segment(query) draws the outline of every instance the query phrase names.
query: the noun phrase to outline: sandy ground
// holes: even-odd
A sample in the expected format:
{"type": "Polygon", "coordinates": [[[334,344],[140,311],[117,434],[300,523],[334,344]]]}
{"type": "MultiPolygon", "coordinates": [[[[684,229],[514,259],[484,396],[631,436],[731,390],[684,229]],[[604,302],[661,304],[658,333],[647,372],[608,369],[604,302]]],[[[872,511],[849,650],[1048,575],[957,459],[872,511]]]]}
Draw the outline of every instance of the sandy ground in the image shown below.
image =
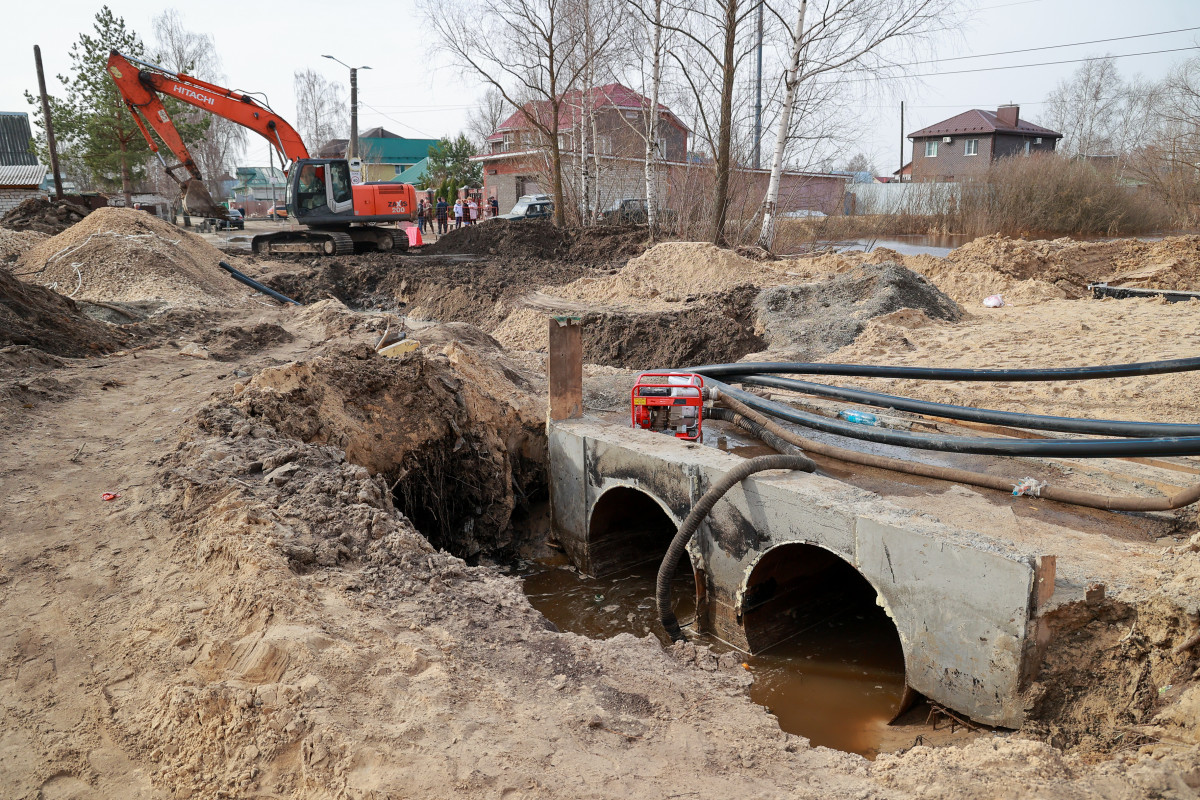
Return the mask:
{"type": "MultiPolygon", "coordinates": [[[[1162,696],[1144,697],[1147,679],[1130,682],[1130,663],[1158,676],[1199,666],[1189,652],[1169,655],[1190,622],[1175,604],[1111,605],[1061,622],[1076,650],[1069,664],[1048,663],[1048,671],[1081,686],[1098,679],[1113,682],[1104,707],[1147,703],[1125,746],[1053,748],[1053,728],[981,736],[965,746],[911,749],[870,762],[781,733],[768,713],[746,698],[744,670],[688,645],[665,651],[653,638],[595,641],[551,630],[525,599],[516,580],[437,550],[397,506],[389,489],[439,474],[501,532],[518,507],[489,484],[519,485],[539,464],[537,429],[544,413],[538,355],[506,352],[485,334],[467,325],[426,327],[421,351],[403,360],[380,359],[370,348],[395,315],[347,312],[332,300],[303,310],[268,308],[237,291],[227,308],[189,311],[107,356],[47,359],[27,344],[0,348],[4,462],[0,470],[0,775],[0,795],[17,798],[160,797],[438,798],[442,797],[1077,798],[1195,797],[1200,783],[1200,683],[1184,674],[1162,696]]],[[[1129,353],[1183,354],[1195,333],[1188,306],[1065,301],[970,315],[956,323],[884,317],[834,357],[916,362],[1042,363],[1069,346],[1097,361],[1119,360],[1129,353]]],[[[1065,413],[1194,417],[1196,393],[1164,376],[1149,389],[1016,396],[995,385],[981,403],[1065,413]]],[[[1187,542],[1192,526],[1155,545],[1169,575],[1192,574],[1200,556],[1187,542]]]]}

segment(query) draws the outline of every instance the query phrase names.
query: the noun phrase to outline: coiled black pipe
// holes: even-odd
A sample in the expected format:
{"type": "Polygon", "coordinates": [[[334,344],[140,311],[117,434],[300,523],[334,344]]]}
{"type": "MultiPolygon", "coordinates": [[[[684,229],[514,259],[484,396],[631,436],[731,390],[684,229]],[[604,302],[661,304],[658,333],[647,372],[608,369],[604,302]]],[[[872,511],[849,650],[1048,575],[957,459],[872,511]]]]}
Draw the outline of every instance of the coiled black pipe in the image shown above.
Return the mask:
{"type": "Polygon", "coordinates": [[[868,405],[973,422],[1004,425],[1026,429],[1139,438],[1181,436],[1200,436],[1200,425],[1176,423],[1156,423],[1118,420],[1099,420],[1039,415],[984,409],[932,402],[856,389],[773,376],[745,374],[729,376],[729,380],[749,385],[781,389],[868,405]]]}
{"type": "Polygon", "coordinates": [[[658,571],[656,589],[656,597],[660,620],[665,630],[674,642],[683,638],[683,634],[671,606],[670,588],[673,576],[688,543],[701,522],[706,518],[718,500],[741,481],[755,473],[775,469],[784,469],[811,472],[815,470],[815,462],[803,455],[766,455],[747,460],[725,474],[701,497],[678,528],[658,571]]]}
{"type": "Polygon", "coordinates": [[[794,444],[781,438],[756,421],[741,415],[731,409],[713,406],[706,409],[704,413],[705,417],[733,423],[781,454],[788,455],[804,455],[803,450],[794,444]]]}
{"type": "Polygon", "coordinates": [[[976,369],[915,367],[799,362],[751,362],[712,364],[691,368],[687,371],[715,378],[749,374],[796,374],[919,379],[930,380],[1019,382],[1040,381],[1085,380],[1149,375],[1200,370],[1200,357],[1099,366],[1054,368],[1012,369],[976,369]]]}
{"type": "Polygon", "coordinates": [[[947,452],[987,455],[1090,458],[1104,458],[1200,455],[1200,436],[1080,440],[1046,439],[1036,440],[949,436],[898,431],[846,422],[801,411],[736,389],[710,377],[705,384],[740,400],[748,406],[775,417],[809,428],[849,438],[909,448],[947,452]]]}

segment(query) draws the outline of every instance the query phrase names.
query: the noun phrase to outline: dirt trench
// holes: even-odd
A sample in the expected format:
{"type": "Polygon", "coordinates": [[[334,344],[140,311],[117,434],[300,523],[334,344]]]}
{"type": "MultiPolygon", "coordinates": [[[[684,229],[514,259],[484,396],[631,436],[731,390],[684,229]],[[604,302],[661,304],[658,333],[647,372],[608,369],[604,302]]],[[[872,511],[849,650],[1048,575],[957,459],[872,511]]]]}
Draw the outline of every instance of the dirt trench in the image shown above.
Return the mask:
{"type": "Polygon", "coordinates": [[[523,514],[545,495],[547,458],[543,414],[527,379],[461,347],[447,355],[415,353],[401,360],[381,358],[366,344],[339,348],[314,359],[266,369],[248,382],[232,404],[253,424],[264,424],[303,443],[334,446],[345,452],[347,461],[382,477],[399,508],[434,545],[465,558],[505,557],[522,544],[512,516],[523,514]]]}

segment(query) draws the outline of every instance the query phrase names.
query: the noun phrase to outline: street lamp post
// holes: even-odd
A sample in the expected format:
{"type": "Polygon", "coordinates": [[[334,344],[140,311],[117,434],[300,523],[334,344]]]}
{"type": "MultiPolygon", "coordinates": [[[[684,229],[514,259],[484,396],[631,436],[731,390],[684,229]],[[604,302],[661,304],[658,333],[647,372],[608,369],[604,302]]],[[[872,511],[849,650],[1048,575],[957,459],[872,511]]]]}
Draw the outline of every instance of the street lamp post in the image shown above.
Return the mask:
{"type": "Polygon", "coordinates": [[[338,59],[331,55],[323,55],[323,57],[333,60],[350,70],[351,110],[351,129],[350,140],[347,157],[352,159],[358,155],[357,97],[357,70],[362,69],[372,69],[368,66],[351,67],[338,59]]]}

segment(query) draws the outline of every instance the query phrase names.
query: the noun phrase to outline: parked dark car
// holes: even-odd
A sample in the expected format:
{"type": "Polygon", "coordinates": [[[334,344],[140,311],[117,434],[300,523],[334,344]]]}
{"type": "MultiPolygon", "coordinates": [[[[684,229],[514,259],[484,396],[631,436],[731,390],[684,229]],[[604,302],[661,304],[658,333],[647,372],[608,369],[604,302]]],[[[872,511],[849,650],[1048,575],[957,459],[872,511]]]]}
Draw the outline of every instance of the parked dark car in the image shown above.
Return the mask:
{"type": "Polygon", "coordinates": [[[547,199],[540,199],[544,196],[522,196],[508,214],[499,215],[496,219],[513,220],[546,219],[552,216],[554,208],[553,202],[547,199]]]}
{"type": "Polygon", "coordinates": [[[229,209],[227,213],[229,218],[226,227],[232,229],[245,230],[245,220],[243,212],[238,209],[229,209]]]}
{"type": "MultiPolygon", "coordinates": [[[[644,198],[627,198],[614,201],[611,207],[602,213],[602,219],[605,224],[648,224],[647,204],[644,198]]],[[[668,209],[658,208],[656,212],[656,225],[661,226],[672,226],[676,218],[675,211],[668,209]]]]}

